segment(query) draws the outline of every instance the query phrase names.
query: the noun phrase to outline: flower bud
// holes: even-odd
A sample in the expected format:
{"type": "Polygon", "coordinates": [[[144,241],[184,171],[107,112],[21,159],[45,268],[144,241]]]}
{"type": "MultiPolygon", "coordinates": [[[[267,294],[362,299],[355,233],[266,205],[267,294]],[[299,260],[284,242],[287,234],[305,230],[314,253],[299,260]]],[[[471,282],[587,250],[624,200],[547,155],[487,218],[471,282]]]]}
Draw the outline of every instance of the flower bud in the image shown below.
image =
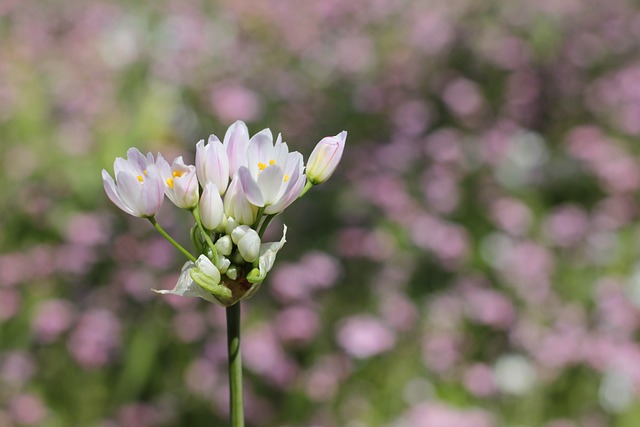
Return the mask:
{"type": "Polygon", "coordinates": [[[306,171],[307,179],[314,185],[320,184],[326,181],[332,175],[341,159],[346,142],[347,132],[344,131],[337,135],[332,137],[325,137],[317,144],[312,153],[307,164],[306,171]]]}
{"type": "Polygon", "coordinates": [[[216,265],[217,268],[221,274],[224,274],[227,270],[231,264],[230,260],[223,256],[219,255],[218,258],[218,262],[216,265]]]}
{"type": "Polygon", "coordinates": [[[227,269],[226,273],[225,273],[228,278],[232,280],[236,280],[238,276],[238,270],[236,266],[234,264],[227,269]]]}
{"type": "Polygon", "coordinates": [[[233,229],[231,233],[231,237],[233,242],[237,245],[242,238],[249,232],[250,228],[250,227],[246,225],[242,225],[233,229]]]}
{"type": "Polygon", "coordinates": [[[240,239],[238,243],[238,249],[240,253],[244,260],[251,263],[257,259],[259,255],[260,251],[260,247],[261,241],[259,236],[255,230],[249,229],[245,236],[240,239]]]}
{"type": "Polygon", "coordinates": [[[212,183],[207,183],[205,187],[199,204],[199,208],[202,225],[209,230],[214,230],[218,228],[223,221],[225,216],[224,212],[222,199],[216,186],[212,183]]]}
{"type": "Polygon", "coordinates": [[[228,235],[226,235],[217,240],[215,244],[216,249],[220,255],[222,255],[227,256],[231,254],[233,247],[232,238],[228,235]]]}

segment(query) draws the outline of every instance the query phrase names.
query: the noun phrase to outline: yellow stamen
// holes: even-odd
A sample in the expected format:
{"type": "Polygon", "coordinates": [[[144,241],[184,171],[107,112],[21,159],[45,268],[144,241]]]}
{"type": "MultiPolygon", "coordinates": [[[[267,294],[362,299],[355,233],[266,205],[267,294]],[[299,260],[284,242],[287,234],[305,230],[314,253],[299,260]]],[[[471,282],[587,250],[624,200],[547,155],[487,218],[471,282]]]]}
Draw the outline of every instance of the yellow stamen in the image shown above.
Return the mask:
{"type": "Polygon", "coordinates": [[[275,164],[275,160],[271,159],[269,162],[269,165],[274,165],[275,164]]]}
{"type": "Polygon", "coordinates": [[[177,170],[172,172],[173,177],[180,177],[186,172],[182,171],[179,171],[177,170]]]}
{"type": "Polygon", "coordinates": [[[284,182],[287,182],[289,179],[290,178],[288,174],[285,174],[284,177],[284,182]]]}
{"type": "Polygon", "coordinates": [[[143,170],[143,175],[146,176],[147,174],[147,170],[143,170]]]}
{"type": "Polygon", "coordinates": [[[142,175],[138,175],[137,178],[139,181],[139,182],[143,182],[143,177],[142,175]]]}
{"type": "Polygon", "coordinates": [[[259,162],[258,163],[258,167],[260,171],[264,170],[265,169],[267,165],[265,163],[259,162]]]}
{"type": "Polygon", "coordinates": [[[167,178],[166,181],[166,183],[169,187],[173,189],[174,187],[174,182],[173,178],[167,178]]]}

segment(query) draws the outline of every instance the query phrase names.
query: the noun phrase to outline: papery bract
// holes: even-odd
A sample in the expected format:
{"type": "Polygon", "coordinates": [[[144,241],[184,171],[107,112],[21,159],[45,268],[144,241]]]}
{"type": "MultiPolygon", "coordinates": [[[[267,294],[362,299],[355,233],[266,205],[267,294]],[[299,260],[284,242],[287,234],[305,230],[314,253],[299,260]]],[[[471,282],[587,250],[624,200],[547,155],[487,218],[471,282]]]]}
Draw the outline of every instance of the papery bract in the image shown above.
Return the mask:
{"type": "Polygon", "coordinates": [[[258,260],[258,268],[253,269],[247,276],[247,280],[251,283],[259,283],[263,281],[268,273],[272,268],[275,261],[277,252],[281,249],[286,241],[286,234],[287,228],[284,224],[282,239],[278,242],[271,242],[265,243],[260,246],[260,254],[258,260]]]}
{"type": "Polygon", "coordinates": [[[215,135],[211,135],[206,146],[203,139],[196,144],[196,167],[198,179],[202,187],[205,188],[207,183],[214,183],[221,196],[227,189],[229,178],[229,163],[226,150],[222,143],[218,139],[215,135]]]}
{"type": "Polygon", "coordinates": [[[190,261],[184,264],[178,282],[173,290],[155,290],[153,291],[162,294],[170,294],[188,297],[198,297],[217,304],[224,305],[219,299],[226,301],[231,297],[231,291],[227,288],[218,284],[220,281],[220,274],[215,266],[202,254],[195,263],[190,261]],[[195,275],[208,276],[211,283],[207,286],[217,291],[215,296],[209,289],[206,289],[194,281],[192,274],[195,270],[200,272],[195,275]]]}
{"type": "Polygon", "coordinates": [[[196,168],[192,165],[186,165],[181,157],[175,158],[170,167],[166,160],[159,153],[156,162],[164,183],[164,191],[168,198],[178,207],[184,209],[191,209],[197,206],[199,198],[199,187],[196,175],[196,168]]]}
{"type": "Polygon", "coordinates": [[[164,184],[161,176],[155,164],[152,153],[148,153],[146,157],[136,148],[130,148],[127,152],[127,160],[117,157],[114,163],[114,169],[115,181],[107,171],[103,169],[102,174],[103,184],[106,194],[113,203],[128,214],[138,217],[145,218],[154,216],[161,207],[164,197],[164,184]]]}
{"type": "Polygon", "coordinates": [[[317,144],[309,158],[306,169],[306,174],[307,178],[312,184],[316,185],[324,182],[332,175],[340,161],[343,153],[346,142],[347,132],[343,131],[338,135],[324,138],[317,144]]]}

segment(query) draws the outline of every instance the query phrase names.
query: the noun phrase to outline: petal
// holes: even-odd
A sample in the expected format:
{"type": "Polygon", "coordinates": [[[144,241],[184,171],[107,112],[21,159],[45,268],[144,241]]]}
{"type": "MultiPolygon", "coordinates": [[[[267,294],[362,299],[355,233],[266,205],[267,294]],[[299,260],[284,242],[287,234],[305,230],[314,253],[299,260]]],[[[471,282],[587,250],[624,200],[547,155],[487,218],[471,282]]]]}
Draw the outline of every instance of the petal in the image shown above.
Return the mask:
{"type": "Polygon", "coordinates": [[[201,186],[205,187],[206,183],[205,172],[206,168],[205,164],[207,147],[204,144],[204,140],[201,139],[196,145],[195,166],[196,166],[197,176],[201,186]]]}
{"type": "Polygon", "coordinates": [[[137,148],[133,147],[127,151],[127,161],[133,165],[137,168],[137,172],[139,173],[145,170],[147,166],[147,159],[137,148]]]}
{"type": "Polygon", "coordinates": [[[223,203],[218,190],[213,183],[208,183],[203,191],[203,192],[200,202],[200,214],[203,226],[209,230],[214,230],[221,224],[224,218],[224,212],[223,203]]]}
{"type": "Polygon", "coordinates": [[[164,191],[165,185],[156,166],[152,164],[148,167],[146,176],[143,183],[138,185],[142,190],[142,198],[141,209],[145,216],[154,216],[160,208],[164,199],[164,191]]]}
{"type": "Polygon", "coordinates": [[[140,217],[145,216],[142,199],[143,189],[142,183],[140,183],[136,177],[126,172],[120,172],[117,177],[118,187],[117,187],[119,196],[124,203],[131,208],[133,215],[140,217]]]}
{"type": "Polygon", "coordinates": [[[167,179],[172,177],[171,170],[171,168],[169,164],[160,153],[158,153],[156,162],[156,166],[157,166],[161,176],[163,180],[167,180],[167,179]]]}
{"type": "Polygon", "coordinates": [[[302,174],[298,172],[291,175],[290,179],[287,183],[287,187],[281,197],[274,203],[266,208],[264,212],[266,214],[272,214],[281,212],[298,198],[303,189],[306,182],[306,177],[302,174]]]}
{"type": "Polygon", "coordinates": [[[265,203],[258,184],[254,181],[248,168],[243,166],[239,168],[237,177],[240,181],[240,186],[245,195],[249,202],[256,206],[262,207],[265,203]]]}
{"type": "Polygon", "coordinates": [[[246,166],[247,162],[247,150],[249,143],[249,133],[246,124],[241,121],[237,121],[230,126],[225,134],[223,144],[225,146],[229,163],[229,175],[230,177],[234,176],[240,166],[246,166]]]}
{"type": "Polygon", "coordinates": [[[249,142],[247,153],[248,166],[251,171],[253,176],[257,176],[259,170],[258,163],[268,164],[272,158],[273,144],[273,138],[270,129],[264,129],[253,136],[249,142]]]}
{"type": "Polygon", "coordinates": [[[263,197],[265,205],[269,205],[274,203],[281,196],[284,191],[285,186],[284,179],[284,172],[282,168],[274,164],[274,165],[269,166],[259,174],[257,184],[263,197]]]}
{"type": "Polygon", "coordinates": [[[109,199],[119,208],[130,215],[134,215],[133,211],[123,202],[118,194],[117,189],[115,183],[113,179],[107,171],[103,169],[102,172],[103,185],[106,193],[109,199]]]}
{"type": "Polygon", "coordinates": [[[229,179],[229,164],[226,151],[221,142],[217,138],[213,141],[210,140],[206,160],[206,176],[207,180],[213,182],[217,187],[221,195],[226,191],[229,179]]]}

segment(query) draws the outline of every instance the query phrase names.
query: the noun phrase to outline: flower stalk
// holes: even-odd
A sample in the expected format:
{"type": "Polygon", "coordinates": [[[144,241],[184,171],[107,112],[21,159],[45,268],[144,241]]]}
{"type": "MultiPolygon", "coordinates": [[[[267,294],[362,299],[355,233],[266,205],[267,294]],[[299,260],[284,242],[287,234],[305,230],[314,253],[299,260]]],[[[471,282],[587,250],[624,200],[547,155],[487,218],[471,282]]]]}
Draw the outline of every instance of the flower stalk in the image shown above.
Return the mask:
{"type": "Polygon", "coordinates": [[[228,367],[229,379],[230,413],[231,427],[244,427],[243,394],[242,371],[242,364],[240,342],[240,316],[241,312],[240,307],[240,302],[226,308],[227,334],[228,359],[229,363],[228,367]]]}

